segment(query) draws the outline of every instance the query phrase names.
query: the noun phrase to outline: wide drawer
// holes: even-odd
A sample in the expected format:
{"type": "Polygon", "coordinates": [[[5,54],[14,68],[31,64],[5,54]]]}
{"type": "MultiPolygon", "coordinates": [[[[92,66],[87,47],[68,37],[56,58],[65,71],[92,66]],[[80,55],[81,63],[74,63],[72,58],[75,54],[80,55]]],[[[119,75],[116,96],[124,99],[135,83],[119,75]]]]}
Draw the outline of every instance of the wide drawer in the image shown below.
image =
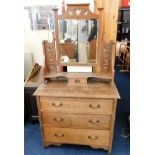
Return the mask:
{"type": "Polygon", "coordinates": [[[110,132],[109,130],[97,130],[79,129],[75,129],[59,128],[45,127],[43,128],[44,132],[44,141],[46,141],[56,143],[66,143],[77,144],[92,145],[109,146],[110,132]]]}
{"type": "Polygon", "coordinates": [[[95,129],[110,129],[111,120],[111,116],[109,115],[93,115],[87,114],[89,115],[81,114],[70,114],[68,113],[64,114],[60,113],[62,114],[47,112],[43,112],[41,113],[42,117],[42,121],[43,125],[57,127],[61,127],[68,128],[66,127],[73,128],[78,128],[95,129]]]}
{"type": "Polygon", "coordinates": [[[113,100],[111,99],[88,99],[70,98],[60,98],[44,97],[40,97],[40,105],[41,111],[48,111],[62,113],[77,113],[94,114],[112,114],[113,108],[113,100]]]}

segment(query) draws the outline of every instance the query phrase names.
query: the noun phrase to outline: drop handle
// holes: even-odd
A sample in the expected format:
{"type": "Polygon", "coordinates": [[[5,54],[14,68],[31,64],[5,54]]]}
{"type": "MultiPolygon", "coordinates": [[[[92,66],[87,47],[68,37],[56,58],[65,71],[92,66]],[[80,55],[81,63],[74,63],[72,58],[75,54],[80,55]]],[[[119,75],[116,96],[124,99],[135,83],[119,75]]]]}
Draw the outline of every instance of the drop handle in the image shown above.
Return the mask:
{"type": "Polygon", "coordinates": [[[64,121],[64,119],[62,118],[54,118],[54,121],[59,123],[64,121]]]}
{"type": "Polygon", "coordinates": [[[94,120],[90,119],[89,122],[89,123],[94,124],[96,124],[100,122],[99,120],[94,120]]]}
{"type": "Polygon", "coordinates": [[[64,137],[64,134],[59,134],[55,133],[55,137],[60,138],[64,137]]]}
{"type": "Polygon", "coordinates": [[[95,105],[89,104],[89,107],[93,109],[97,109],[101,107],[100,106],[99,104],[95,105]]]}
{"type": "Polygon", "coordinates": [[[64,105],[63,104],[62,102],[56,104],[55,102],[52,102],[52,106],[56,107],[60,107],[64,105]]]}
{"type": "Polygon", "coordinates": [[[98,138],[98,136],[88,136],[88,139],[93,140],[97,140],[98,138]]]}

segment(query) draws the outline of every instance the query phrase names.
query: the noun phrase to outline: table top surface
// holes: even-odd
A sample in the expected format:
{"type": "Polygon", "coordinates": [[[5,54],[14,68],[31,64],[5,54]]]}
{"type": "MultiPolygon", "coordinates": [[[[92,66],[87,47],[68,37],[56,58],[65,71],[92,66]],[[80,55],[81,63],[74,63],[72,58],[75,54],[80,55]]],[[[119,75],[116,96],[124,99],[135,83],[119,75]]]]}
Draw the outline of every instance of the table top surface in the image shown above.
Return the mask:
{"type": "Polygon", "coordinates": [[[88,98],[110,98],[108,99],[112,98],[119,99],[120,97],[120,96],[117,89],[115,85],[112,87],[108,85],[96,85],[90,84],[86,86],[69,86],[68,87],[67,82],[56,81],[58,82],[53,82],[45,84],[43,82],[35,92],[33,95],[38,96],[42,96],[59,97],[65,97],[88,98]]]}

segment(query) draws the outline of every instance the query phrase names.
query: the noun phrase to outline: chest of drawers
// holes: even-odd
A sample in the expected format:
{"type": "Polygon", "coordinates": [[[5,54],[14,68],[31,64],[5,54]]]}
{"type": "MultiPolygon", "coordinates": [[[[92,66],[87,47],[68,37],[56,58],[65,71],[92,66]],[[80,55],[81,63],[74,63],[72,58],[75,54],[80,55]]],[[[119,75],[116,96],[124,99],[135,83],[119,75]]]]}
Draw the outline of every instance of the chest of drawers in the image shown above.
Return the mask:
{"type": "Polygon", "coordinates": [[[73,86],[67,87],[63,84],[58,85],[54,84],[42,84],[37,90],[34,95],[38,96],[37,97],[37,103],[40,123],[42,136],[43,145],[46,146],[53,144],[54,145],[60,145],[65,143],[68,144],[73,144],[88,145],[94,148],[102,148],[111,152],[114,126],[115,118],[115,114],[117,102],[117,98],[119,98],[119,95],[115,87],[104,88],[98,87],[100,88],[94,87],[71,87],[73,86]]]}

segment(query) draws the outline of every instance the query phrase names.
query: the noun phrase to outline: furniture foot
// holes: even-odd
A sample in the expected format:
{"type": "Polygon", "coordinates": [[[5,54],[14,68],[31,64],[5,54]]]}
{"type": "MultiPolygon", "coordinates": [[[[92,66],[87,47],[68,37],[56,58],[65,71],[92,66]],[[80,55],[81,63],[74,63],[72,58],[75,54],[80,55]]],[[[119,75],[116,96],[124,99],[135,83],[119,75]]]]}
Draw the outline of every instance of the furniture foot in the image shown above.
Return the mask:
{"type": "Polygon", "coordinates": [[[109,149],[108,152],[108,154],[111,154],[111,149],[109,149]]]}
{"type": "Polygon", "coordinates": [[[49,146],[49,143],[47,142],[43,142],[43,145],[45,148],[49,146]]]}
{"type": "Polygon", "coordinates": [[[100,148],[105,150],[109,150],[109,147],[108,146],[96,145],[91,145],[91,148],[96,149],[100,149],[100,148]]]}
{"type": "Polygon", "coordinates": [[[59,143],[54,143],[51,145],[60,146],[63,144],[59,143]]]}
{"type": "Polygon", "coordinates": [[[46,147],[50,146],[49,145],[59,146],[63,145],[60,143],[53,143],[47,142],[43,142],[43,146],[46,147]]]}

